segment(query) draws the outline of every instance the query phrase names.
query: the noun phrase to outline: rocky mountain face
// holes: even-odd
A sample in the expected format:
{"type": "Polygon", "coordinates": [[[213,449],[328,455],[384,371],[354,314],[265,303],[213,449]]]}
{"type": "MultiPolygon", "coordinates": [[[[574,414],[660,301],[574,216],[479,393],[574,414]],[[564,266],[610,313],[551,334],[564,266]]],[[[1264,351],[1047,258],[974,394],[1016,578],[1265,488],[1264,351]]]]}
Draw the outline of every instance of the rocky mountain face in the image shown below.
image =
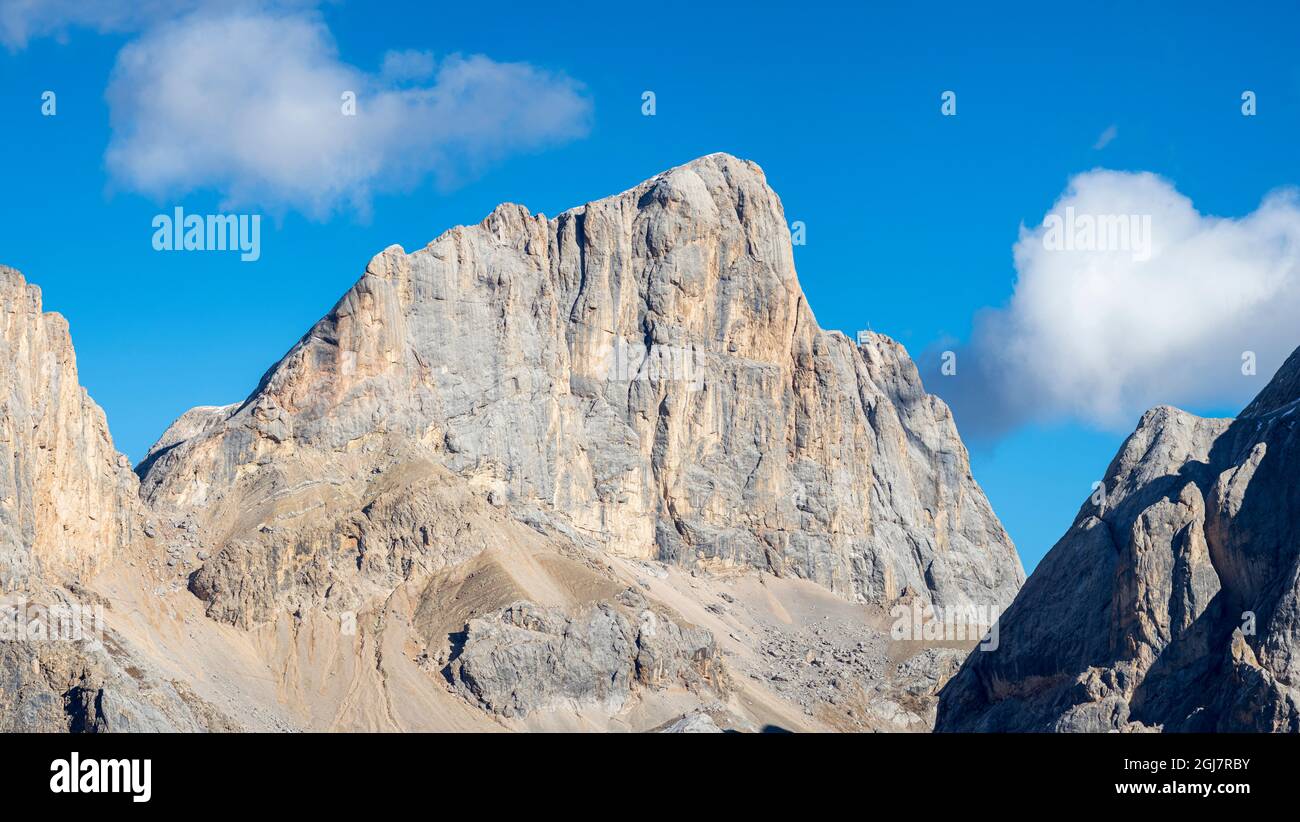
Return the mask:
{"type": "Polygon", "coordinates": [[[92,402],[79,384],[75,359],[66,321],[61,316],[42,312],[41,293],[12,269],[0,267],[0,580],[9,591],[40,579],[76,578],[92,574],[137,537],[133,515],[139,508],[136,480],[127,461],[114,450],[103,412],[92,402]]]}
{"type": "MultiPolygon", "coordinates": [[[[797,282],[785,213],[757,165],[713,154],[553,219],[504,204],[477,226],[455,228],[412,254],[393,246],[372,260],[361,280],[263,379],[242,404],[196,408],[175,422],[137,469],[139,484],[121,467],[97,409],[45,353],[5,379],[7,436],[26,436],[33,408],[79,433],[21,444],[0,557],[66,592],[71,584],[110,603],[105,666],[88,690],[63,693],[64,716],[86,716],[75,705],[128,705],[123,711],[94,713],[88,724],[107,730],[146,724],[134,694],[150,695],[152,725],[189,729],[653,729],[657,728],[924,729],[960,649],[891,641],[886,610],[899,601],[997,614],[1024,580],[1014,549],[975,481],[946,405],[926,393],[902,346],[874,333],[858,343],[819,328],[797,282]]],[[[29,308],[16,340],[57,322],[29,308]]],[[[23,306],[6,290],[6,318],[23,306]]]]}
{"type": "Polygon", "coordinates": [[[1045,557],[1001,619],[999,649],[974,653],[942,692],[937,728],[949,731],[1300,731],[1300,486],[1294,481],[1299,469],[1300,350],[1291,357],[1261,394],[1235,419],[1203,419],[1166,406],[1149,411],[1108,468],[1103,493],[1085,503],[1071,529],[1045,557]]]}
{"type": "Polygon", "coordinates": [[[194,512],[215,552],[194,585],[214,617],[247,627],[280,608],[352,606],[372,588],[461,561],[479,549],[463,540],[434,539],[446,519],[406,483],[385,480],[415,462],[438,462],[519,520],[596,545],[609,555],[707,569],[750,568],[812,580],[855,602],[888,603],[908,588],[940,606],[1004,606],[1023,576],[1009,540],[972,477],[947,407],[925,392],[902,346],[875,334],[861,348],[840,334],[820,330],[798,285],[782,206],[756,165],[716,154],[656,177],[625,193],[547,219],[512,204],[499,207],[479,226],[456,228],[412,254],[392,246],[371,262],[364,277],[237,408],[203,410],[184,420],[185,436],[170,432],[141,472],[145,499],[158,512],[194,512]]]}

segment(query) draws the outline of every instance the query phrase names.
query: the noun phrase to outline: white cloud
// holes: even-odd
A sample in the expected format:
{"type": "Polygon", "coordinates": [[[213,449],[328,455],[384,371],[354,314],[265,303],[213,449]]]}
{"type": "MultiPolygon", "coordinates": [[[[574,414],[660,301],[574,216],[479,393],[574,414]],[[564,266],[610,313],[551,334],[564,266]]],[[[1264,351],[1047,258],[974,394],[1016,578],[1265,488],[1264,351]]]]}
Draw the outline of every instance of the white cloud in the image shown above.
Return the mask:
{"type": "Polygon", "coordinates": [[[120,53],[108,90],[113,134],[105,159],[117,184],[162,198],[210,187],[224,193],[227,205],[297,209],[319,218],[344,205],[364,210],[375,191],[410,187],[429,174],[446,185],[511,152],[530,150],[582,136],[587,132],[591,106],[577,82],[523,63],[500,63],[483,56],[448,56],[435,64],[431,56],[407,53],[385,58],[386,74],[369,74],[340,61],[330,32],[314,14],[238,13],[213,16],[202,13],[150,28],[120,53]],[[356,116],[343,116],[343,93],[356,94],[356,116]],[[424,85],[398,85],[394,72],[404,79],[433,73],[424,85]]]}
{"type": "Polygon", "coordinates": [[[1093,146],[1094,150],[1099,150],[1103,149],[1113,141],[1118,135],[1118,129],[1116,125],[1112,124],[1105,129],[1093,146]]]}
{"type": "MultiPolygon", "coordinates": [[[[1083,216],[1121,215],[1150,219],[1150,259],[1119,242],[1118,232],[1106,250],[1050,250],[1046,228],[1024,229],[1013,250],[1018,280],[1009,306],[978,315],[970,344],[958,354],[958,376],[930,375],[928,385],[952,400],[964,432],[990,435],[1026,422],[1071,419],[1114,430],[1128,430],[1143,411],[1160,403],[1195,408],[1240,407],[1250,400],[1300,340],[1300,204],[1293,190],[1270,194],[1254,212],[1235,220],[1203,215],[1167,181],[1152,174],[1098,170],[1076,176],[1049,213],[1064,222],[1071,209],[1075,232],[1083,232],[1083,216]],[[1243,351],[1256,352],[1259,375],[1246,377],[1241,370],[1243,351]]],[[[1077,234],[1078,245],[1088,245],[1085,234],[1077,234]]]]}

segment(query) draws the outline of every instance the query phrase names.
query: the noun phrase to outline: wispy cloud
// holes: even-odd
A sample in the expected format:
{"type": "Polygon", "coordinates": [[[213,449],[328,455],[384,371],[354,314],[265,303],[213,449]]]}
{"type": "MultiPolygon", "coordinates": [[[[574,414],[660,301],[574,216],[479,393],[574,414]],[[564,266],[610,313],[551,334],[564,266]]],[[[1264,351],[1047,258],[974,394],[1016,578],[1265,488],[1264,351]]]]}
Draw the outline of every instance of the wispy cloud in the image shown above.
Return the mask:
{"type": "Polygon", "coordinates": [[[957,350],[957,375],[943,376],[935,369],[926,384],[951,402],[964,434],[996,435],[1030,421],[1074,420],[1114,430],[1128,430],[1141,412],[1157,404],[1221,408],[1243,406],[1300,341],[1300,204],[1294,191],[1274,192],[1253,212],[1236,220],[1203,215],[1166,180],[1151,174],[1099,170],[1076,176],[1050,212],[1080,240],[1071,251],[1050,240],[1048,228],[1023,229],[1013,251],[1018,279],[1009,306],[978,315],[970,344],[957,350]],[[1116,217],[1139,218],[1130,227],[1150,226],[1149,259],[1130,248],[1113,247],[1090,251],[1084,218],[1088,216],[1096,238],[1103,220],[1117,228],[1116,217]],[[1242,374],[1243,352],[1255,352],[1259,373],[1254,377],[1242,374]]]}
{"type": "Polygon", "coordinates": [[[24,48],[33,40],[48,37],[63,39],[72,29],[85,28],[103,33],[116,32],[135,32],[161,21],[172,19],[202,8],[246,9],[269,8],[307,8],[315,5],[315,0],[201,0],[3,0],[0,4],[0,42],[12,51],[24,48]]]}
{"type": "Polygon", "coordinates": [[[1112,124],[1106,128],[1098,138],[1093,147],[1095,151],[1103,149],[1111,143],[1118,135],[1118,129],[1116,125],[1112,124]]]}

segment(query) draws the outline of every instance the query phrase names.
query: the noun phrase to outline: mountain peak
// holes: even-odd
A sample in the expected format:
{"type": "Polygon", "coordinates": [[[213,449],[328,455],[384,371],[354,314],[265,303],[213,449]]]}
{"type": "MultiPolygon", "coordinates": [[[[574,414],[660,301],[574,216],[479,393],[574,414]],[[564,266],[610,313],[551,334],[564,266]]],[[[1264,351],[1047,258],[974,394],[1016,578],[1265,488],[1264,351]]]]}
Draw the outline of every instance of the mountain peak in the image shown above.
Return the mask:
{"type": "MultiPolygon", "coordinates": [[[[363,477],[409,461],[434,462],[492,492],[496,500],[519,510],[536,508],[612,555],[695,567],[719,563],[809,578],[847,599],[884,604],[908,590],[953,606],[1004,604],[1023,577],[1013,547],[964,465],[955,470],[927,463],[924,454],[965,454],[942,403],[916,401],[924,395],[906,351],[881,337],[862,351],[843,335],[820,330],[797,282],[790,235],[779,199],[756,164],[717,152],[657,174],[626,191],[544,219],[515,204],[498,207],[480,225],[455,228],[410,254],[394,246],[372,261],[363,280],[272,370],[242,408],[224,419],[201,413],[175,430],[191,433],[142,466],[143,492],[151,504],[169,510],[196,508],[208,519],[235,508],[278,531],[263,481],[312,497],[326,480],[366,495],[352,465],[365,465],[363,477]],[[885,480],[889,493],[862,492],[885,480]]],[[[278,594],[252,608],[223,600],[213,607],[256,622],[280,606],[278,594]]],[[[221,585],[204,588],[221,601],[221,585]]]]}
{"type": "Polygon", "coordinates": [[[1241,413],[1240,417],[1251,418],[1261,417],[1275,412],[1300,400],[1300,347],[1287,359],[1267,385],[1241,413]]]}
{"type": "MultiPolygon", "coordinates": [[[[171,425],[137,470],[88,470],[87,459],[109,461],[108,437],[48,437],[46,432],[98,433],[71,370],[70,344],[48,315],[5,326],[62,345],[53,357],[24,338],[8,347],[40,356],[0,360],[0,389],[16,384],[12,439],[20,432],[16,470],[40,469],[44,498],[18,512],[24,532],[0,533],[0,559],[31,560],[29,531],[39,534],[37,564],[63,575],[104,571],[115,603],[136,602],[147,615],[118,618],[141,645],[120,659],[152,683],[148,659],[157,652],[177,688],[240,710],[233,721],[178,691],[205,719],[179,708],[141,720],[120,710],[96,721],[110,728],[250,725],[370,728],[573,727],[573,722],[657,726],[686,706],[727,705],[729,726],[917,730],[929,723],[936,685],[951,671],[958,650],[935,646],[905,664],[891,658],[880,610],[904,602],[931,605],[987,626],[1024,580],[1013,546],[973,477],[949,412],[924,390],[904,347],[880,335],[854,340],[819,328],[797,280],[791,237],[779,199],[756,164],[713,153],[550,219],[510,203],[411,252],[392,245],[370,261],[360,279],[265,376],[242,404],[196,408],[171,425]],[[130,551],[105,550],[79,566],[57,552],[137,533],[130,551]],[[805,705],[845,681],[862,693],[814,715],[805,705]],[[30,423],[23,411],[68,408],[68,421],[30,423]],[[764,677],[770,665],[807,672],[808,683],[764,677]],[[21,520],[34,510],[73,517],[72,544],[58,519],[21,520]],[[735,683],[769,690],[754,701],[729,699],[735,683]],[[72,494],[101,474],[105,479],[79,508],[72,494]],[[805,665],[809,646],[824,654],[823,665],[805,665]],[[269,670],[284,680],[254,693],[269,670]],[[243,631],[284,640],[248,642],[243,631]]],[[[137,711],[134,674],[106,683],[106,705],[137,711]]],[[[32,311],[25,292],[3,294],[8,315],[32,311]]],[[[72,693],[61,680],[40,692],[72,693]]]]}

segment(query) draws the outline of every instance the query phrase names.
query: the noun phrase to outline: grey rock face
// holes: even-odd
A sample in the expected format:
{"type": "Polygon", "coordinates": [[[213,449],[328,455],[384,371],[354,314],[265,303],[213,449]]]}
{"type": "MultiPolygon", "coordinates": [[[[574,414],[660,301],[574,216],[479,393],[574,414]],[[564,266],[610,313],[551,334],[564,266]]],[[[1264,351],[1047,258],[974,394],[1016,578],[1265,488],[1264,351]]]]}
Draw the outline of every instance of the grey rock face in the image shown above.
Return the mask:
{"type": "Polygon", "coordinates": [[[1107,470],[1105,505],[1085,504],[1071,529],[1048,554],[1001,619],[1001,646],[994,652],[975,651],[941,694],[938,730],[996,730],[1092,731],[1162,729],[1168,731],[1300,731],[1300,488],[1295,481],[1300,462],[1296,409],[1300,406],[1300,355],[1298,351],[1237,420],[1206,420],[1168,407],[1150,410],[1107,470]]]}
{"type": "Polygon", "coordinates": [[[446,672],[456,690],[488,711],[508,717],[522,716],[539,709],[596,706],[611,714],[623,709],[634,687],[661,689],[672,687],[718,692],[724,689],[721,660],[710,633],[697,628],[681,627],[662,614],[643,609],[635,626],[616,606],[603,603],[573,615],[520,601],[491,616],[471,620],[465,628],[462,648],[455,652],[446,672]]]}
{"type": "MultiPolygon", "coordinates": [[[[394,246],[372,260],[362,280],[266,376],[242,406],[198,412],[174,427],[140,470],[144,497],[161,514],[195,511],[212,554],[195,587],[215,618],[247,625],[336,587],[389,584],[389,562],[355,579],[368,545],[412,538],[392,532],[335,537],[332,522],[354,522],[376,497],[374,477],[416,465],[439,465],[515,517],[540,515],[616,556],[661,560],[702,569],[753,568],[813,580],[854,601],[887,603],[909,587],[940,607],[1005,607],[1024,578],[1014,549],[975,481],[946,405],[926,392],[901,345],[876,334],[862,345],[818,328],[796,279],[788,230],[780,202],[757,166],[726,155],[711,155],[653,178],[626,192],[550,218],[504,204],[477,226],[455,228],[413,254],[394,246]]],[[[402,555],[414,565],[437,566],[474,553],[456,540],[420,540],[402,555]]],[[[425,506],[412,502],[411,525],[426,528],[425,506]]]]}

